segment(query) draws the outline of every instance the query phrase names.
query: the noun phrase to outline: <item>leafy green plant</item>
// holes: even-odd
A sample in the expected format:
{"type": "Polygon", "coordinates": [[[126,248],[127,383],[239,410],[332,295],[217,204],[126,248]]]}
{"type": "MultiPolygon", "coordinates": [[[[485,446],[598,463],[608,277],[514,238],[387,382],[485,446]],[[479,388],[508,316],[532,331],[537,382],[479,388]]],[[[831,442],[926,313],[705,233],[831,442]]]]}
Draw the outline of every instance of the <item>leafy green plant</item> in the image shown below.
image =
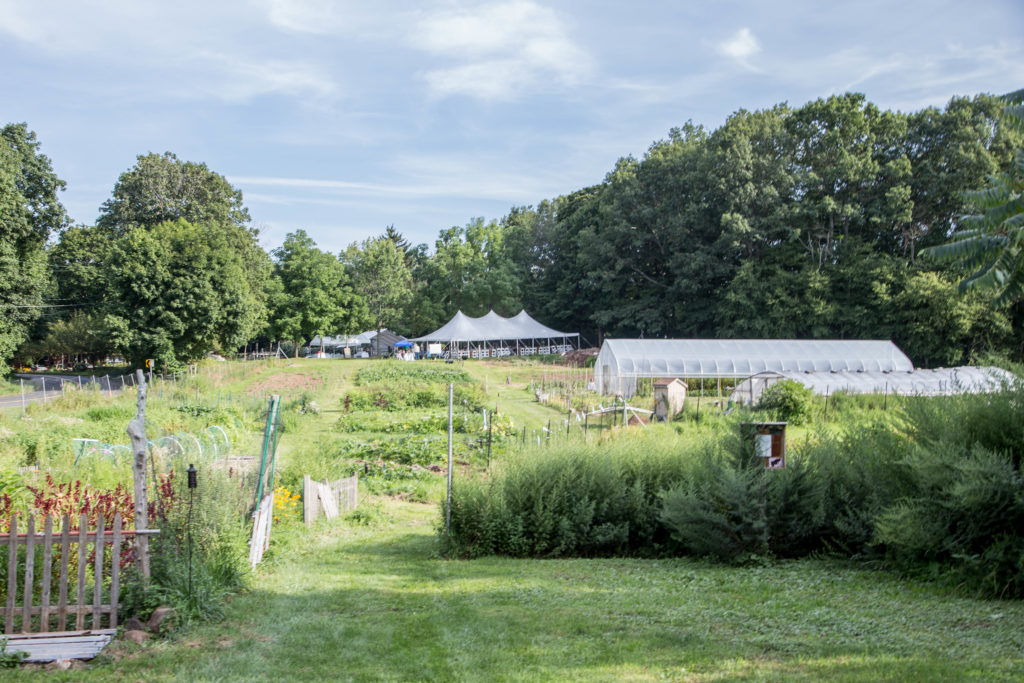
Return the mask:
{"type": "Polygon", "coordinates": [[[782,380],[773,384],[765,390],[759,402],[758,407],[774,415],[777,419],[796,424],[800,424],[808,420],[812,412],[814,395],[812,390],[793,380],[782,380]]]}
{"type": "MultiPolygon", "coordinates": [[[[960,283],[961,292],[973,289],[997,291],[997,303],[1009,304],[1024,297],[1024,149],[1016,148],[1009,170],[990,177],[987,187],[963,194],[976,213],[962,218],[949,243],[924,249],[921,255],[940,263],[952,263],[969,273],[960,283]]],[[[1019,131],[1024,131],[1024,89],[1009,94],[1004,97],[1006,105],[1002,110],[1000,120],[1002,124],[1019,131]]]]}
{"type": "Polygon", "coordinates": [[[396,361],[383,361],[366,366],[358,371],[355,381],[356,385],[361,386],[384,384],[389,386],[414,385],[428,383],[467,383],[473,380],[464,370],[428,362],[409,363],[396,361]]]}
{"type": "Polygon", "coordinates": [[[0,668],[15,668],[21,664],[28,656],[27,652],[20,650],[7,650],[8,640],[0,636],[0,668]]]}

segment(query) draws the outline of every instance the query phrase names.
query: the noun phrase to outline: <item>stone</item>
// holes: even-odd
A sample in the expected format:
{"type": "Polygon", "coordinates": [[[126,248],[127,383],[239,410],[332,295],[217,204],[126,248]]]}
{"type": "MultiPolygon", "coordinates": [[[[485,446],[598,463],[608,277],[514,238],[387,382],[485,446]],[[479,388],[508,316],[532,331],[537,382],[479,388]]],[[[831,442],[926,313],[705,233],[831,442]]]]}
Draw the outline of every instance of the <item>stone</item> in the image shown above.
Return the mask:
{"type": "Polygon", "coordinates": [[[147,623],[149,630],[154,633],[160,633],[164,622],[171,616],[174,614],[174,608],[167,606],[159,606],[152,613],[147,623]]]}
{"type": "Polygon", "coordinates": [[[130,630],[125,632],[123,636],[125,640],[135,643],[140,645],[144,643],[150,638],[150,634],[145,631],[139,630],[130,630]]]}
{"type": "Polygon", "coordinates": [[[138,630],[142,631],[146,630],[146,626],[138,617],[132,617],[125,621],[123,625],[125,631],[138,630]]]}

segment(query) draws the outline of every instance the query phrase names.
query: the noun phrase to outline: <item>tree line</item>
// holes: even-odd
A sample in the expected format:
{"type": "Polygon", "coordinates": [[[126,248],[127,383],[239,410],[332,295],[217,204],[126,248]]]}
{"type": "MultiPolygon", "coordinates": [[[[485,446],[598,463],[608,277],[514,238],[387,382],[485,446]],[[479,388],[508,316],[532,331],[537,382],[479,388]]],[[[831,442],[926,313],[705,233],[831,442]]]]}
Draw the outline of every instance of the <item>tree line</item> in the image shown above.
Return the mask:
{"type": "Polygon", "coordinates": [[[714,131],[688,123],[651,145],[642,158],[622,157],[599,184],[530,206],[513,208],[499,220],[472,219],[464,225],[442,229],[433,244],[411,245],[394,226],[335,255],[323,250],[301,229],[267,254],[261,247],[241,192],[204,164],[180,160],[172,153],[139,155],[134,166],[120,176],[94,225],[72,225],[57,196],[64,186],[26,124],[7,124],[0,133],[0,363],[63,356],[97,359],[117,352],[136,365],[148,357],[171,368],[216,351],[232,352],[250,342],[288,341],[293,349],[319,334],[345,334],[388,327],[410,336],[430,332],[456,313],[513,315],[523,308],[552,327],[579,332],[596,344],[604,337],[892,338],[920,366],[953,365],[993,354],[1020,360],[1024,308],[989,288],[975,287],[960,295],[957,285],[971,259],[921,257],[958,234],[972,192],[1015,170],[1024,130],[1000,120],[1005,101],[986,95],[953,98],[946,106],[907,113],[882,110],[858,94],[843,94],[792,107],[736,112],[714,131]]]}

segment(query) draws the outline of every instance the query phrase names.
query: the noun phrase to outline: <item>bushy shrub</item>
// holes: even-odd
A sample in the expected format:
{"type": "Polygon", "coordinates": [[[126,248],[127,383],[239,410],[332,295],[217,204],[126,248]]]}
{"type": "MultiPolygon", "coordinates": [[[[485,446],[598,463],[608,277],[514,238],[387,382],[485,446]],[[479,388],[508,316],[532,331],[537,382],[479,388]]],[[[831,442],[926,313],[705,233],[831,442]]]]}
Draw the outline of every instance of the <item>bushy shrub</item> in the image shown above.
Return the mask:
{"type": "Polygon", "coordinates": [[[990,451],[976,444],[968,452],[952,446],[941,458],[933,451],[919,451],[906,462],[916,490],[881,515],[878,525],[878,540],[888,547],[890,557],[908,569],[938,565],[949,568],[960,583],[986,595],[1002,597],[1023,597],[1024,592],[1024,478],[1010,455],[990,451]]]}
{"type": "Polygon", "coordinates": [[[702,439],[686,445],[669,430],[652,428],[651,434],[635,441],[619,440],[598,451],[581,443],[530,451],[503,465],[497,476],[489,480],[459,482],[453,492],[451,536],[443,538],[450,553],[472,556],[493,553],[536,556],[658,554],[670,539],[659,519],[661,489],[677,484],[687,473],[695,459],[689,456],[711,445],[702,439]]]}
{"type": "Polygon", "coordinates": [[[627,433],[602,440],[599,445],[581,444],[535,448],[503,464],[489,480],[458,482],[453,495],[451,536],[443,538],[448,552],[461,555],[499,554],[539,556],[679,553],[711,556],[730,563],[768,556],[797,557],[819,552],[876,562],[887,561],[910,571],[950,575],[958,584],[990,596],[1024,597],[1024,428],[1024,393],[1015,388],[1001,393],[943,398],[906,398],[884,413],[853,401],[838,421],[790,439],[785,470],[766,470],[744,455],[737,418],[716,418],[697,425],[651,426],[641,433],[627,433]]]}
{"type": "Polygon", "coordinates": [[[768,533],[763,486],[765,471],[751,467],[743,468],[720,462],[708,460],[699,476],[663,492],[660,519],[684,554],[713,557],[728,562],[740,562],[768,554],[768,533]]]}
{"type": "Polygon", "coordinates": [[[768,387],[763,394],[758,404],[759,408],[768,412],[778,419],[795,424],[801,424],[810,418],[813,406],[813,392],[808,388],[793,380],[781,380],[768,387]]]}

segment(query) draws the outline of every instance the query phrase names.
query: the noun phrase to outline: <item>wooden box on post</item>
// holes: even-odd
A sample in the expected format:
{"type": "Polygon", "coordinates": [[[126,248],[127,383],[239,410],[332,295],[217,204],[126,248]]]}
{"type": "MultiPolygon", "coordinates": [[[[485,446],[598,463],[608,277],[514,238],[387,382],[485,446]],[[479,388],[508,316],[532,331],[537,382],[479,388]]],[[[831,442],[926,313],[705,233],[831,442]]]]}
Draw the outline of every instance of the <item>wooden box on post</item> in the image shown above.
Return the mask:
{"type": "Polygon", "coordinates": [[[785,432],[788,422],[747,422],[740,425],[743,438],[744,449],[753,458],[762,463],[766,469],[781,469],[785,467],[786,459],[786,447],[785,432]]]}

